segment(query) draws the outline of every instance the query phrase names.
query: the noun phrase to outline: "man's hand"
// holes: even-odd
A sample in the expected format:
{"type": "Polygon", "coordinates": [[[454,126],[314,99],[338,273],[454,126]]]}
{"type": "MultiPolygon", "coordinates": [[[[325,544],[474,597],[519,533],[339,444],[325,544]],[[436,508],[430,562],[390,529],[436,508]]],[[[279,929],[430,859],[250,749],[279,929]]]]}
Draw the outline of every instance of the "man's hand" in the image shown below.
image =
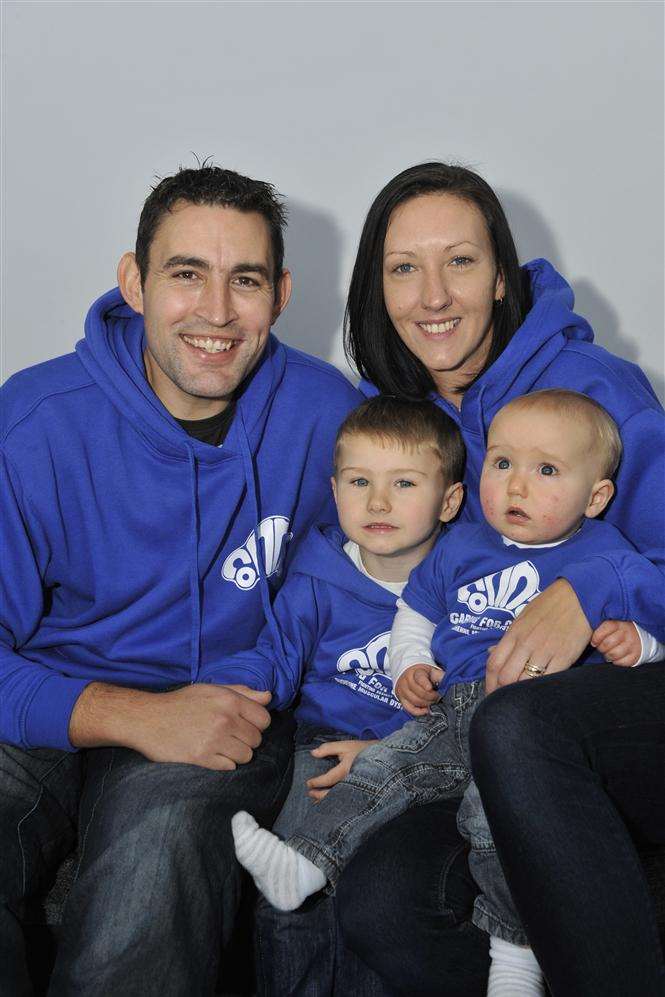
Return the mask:
{"type": "Polygon", "coordinates": [[[530,603],[525,608],[499,642],[491,650],[488,656],[486,680],[487,695],[501,686],[533,677],[524,672],[525,665],[549,674],[568,669],[580,656],[590,641],[591,629],[572,587],[565,579],[557,579],[530,603]]]}
{"type": "Polygon", "coordinates": [[[270,692],[258,692],[244,686],[190,685],[170,692],[154,693],[117,687],[93,682],[84,691],[75,705],[70,722],[69,735],[73,745],[80,747],[118,745],[132,748],[152,761],[185,763],[226,772],[250,761],[262,738],[262,732],[270,725],[270,715],[266,708],[271,698],[270,692]]]}
{"type": "Polygon", "coordinates": [[[438,690],[438,686],[444,674],[441,668],[431,665],[417,664],[407,669],[399,678],[395,687],[395,692],[403,707],[408,713],[415,716],[428,714],[430,705],[441,698],[438,690]]]}
{"type": "Polygon", "coordinates": [[[642,652],[641,641],[634,623],[626,621],[612,621],[605,621],[593,632],[590,643],[604,656],[606,661],[625,667],[633,667],[639,659],[642,652]]]}
{"type": "Polygon", "coordinates": [[[339,763],[321,776],[313,777],[307,781],[308,795],[314,800],[319,801],[325,797],[330,789],[348,775],[354,760],[358,754],[368,746],[376,742],[372,740],[354,740],[333,741],[324,743],[311,751],[312,755],[318,758],[323,758],[335,756],[339,758],[339,763]]]}

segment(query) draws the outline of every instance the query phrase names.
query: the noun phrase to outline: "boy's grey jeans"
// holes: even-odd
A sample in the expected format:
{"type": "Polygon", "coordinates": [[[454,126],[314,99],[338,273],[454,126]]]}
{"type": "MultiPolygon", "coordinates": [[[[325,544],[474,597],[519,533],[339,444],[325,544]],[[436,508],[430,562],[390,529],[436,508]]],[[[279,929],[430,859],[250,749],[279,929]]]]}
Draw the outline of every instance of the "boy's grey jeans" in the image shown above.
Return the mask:
{"type": "Polygon", "coordinates": [[[496,854],[477,789],[471,780],[468,743],[469,725],[475,709],[484,696],[484,682],[477,682],[452,685],[440,702],[433,705],[429,714],[409,721],[399,730],[367,748],[356,758],[346,779],[335,786],[320,803],[310,809],[306,825],[293,830],[286,842],[323,870],[333,890],[342,870],[360,845],[382,825],[411,808],[445,798],[458,796],[466,789],[458,815],[458,827],[471,845],[469,864],[481,892],[475,903],[473,921],[477,926],[493,935],[520,945],[527,945],[528,941],[516,912],[496,854]]]}

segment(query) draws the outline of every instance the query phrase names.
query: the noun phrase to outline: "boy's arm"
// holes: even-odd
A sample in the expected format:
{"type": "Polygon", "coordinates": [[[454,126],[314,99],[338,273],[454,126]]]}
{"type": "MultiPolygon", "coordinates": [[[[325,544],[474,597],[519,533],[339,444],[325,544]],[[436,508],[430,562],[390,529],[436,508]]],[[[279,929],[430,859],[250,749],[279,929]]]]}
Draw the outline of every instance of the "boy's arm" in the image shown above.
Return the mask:
{"type": "Polygon", "coordinates": [[[314,582],[311,577],[296,573],[288,577],[279,592],[273,605],[274,625],[265,623],[255,647],[224,657],[202,669],[200,682],[228,685],[244,685],[257,690],[268,690],[272,695],[271,708],[284,709],[293,701],[299,689],[304,669],[312,655],[318,639],[318,625],[319,617],[314,582]]]}

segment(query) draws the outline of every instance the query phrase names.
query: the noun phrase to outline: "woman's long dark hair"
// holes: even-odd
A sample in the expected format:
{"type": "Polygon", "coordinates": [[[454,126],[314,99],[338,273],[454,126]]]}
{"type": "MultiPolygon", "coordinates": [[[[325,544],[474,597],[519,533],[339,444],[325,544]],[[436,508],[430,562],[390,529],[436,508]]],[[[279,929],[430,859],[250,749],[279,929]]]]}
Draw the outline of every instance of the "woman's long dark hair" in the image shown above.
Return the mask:
{"type": "Polygon", "coordinates": [[[493,334],[488,357],[481,371],[459,390],[466,390],[499,356],[523,321],[530,304],[530,294],[520,269],[514,241],[502,207],[492,188],[478,175],[464,167],[432,162],[411,167],[393,178],[377,196],[368,213],[361,236],[347,301],[344,325],[344,342],[347,359],[355,366],[359,374],[373,383],[384,393],[421,398],[437,390],[431,374],[402,341],[393,326],[385,306],[383,288],[383,257],[385,236],[392,213],[399,204],[424,194],[449,193],[473,203],[483,215],[492,244],[495,261],[504,279],[505,296],[502,304],[494,303],[493,334]]]}

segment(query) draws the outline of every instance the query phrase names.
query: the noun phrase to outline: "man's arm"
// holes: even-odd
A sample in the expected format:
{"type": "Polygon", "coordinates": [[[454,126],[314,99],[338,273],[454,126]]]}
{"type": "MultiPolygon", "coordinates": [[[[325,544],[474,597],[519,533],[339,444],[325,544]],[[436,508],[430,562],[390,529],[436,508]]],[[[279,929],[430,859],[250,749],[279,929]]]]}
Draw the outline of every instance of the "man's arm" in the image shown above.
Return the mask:
{"type": "Polygon", "coordinates": [[[230,770],[250,761],[261,740],[261,732],[270,725],[270,715],[265,707],[270,701],[270,693],[230,686],[192,685],[168,692],[157,693],[128,689],[94,681],[84,689],[76,702],[69,722],[69,738],[73,746],[81,748],[116,745],[134,749],[153,761],[186,763],[217,770],[230,770]]]}

